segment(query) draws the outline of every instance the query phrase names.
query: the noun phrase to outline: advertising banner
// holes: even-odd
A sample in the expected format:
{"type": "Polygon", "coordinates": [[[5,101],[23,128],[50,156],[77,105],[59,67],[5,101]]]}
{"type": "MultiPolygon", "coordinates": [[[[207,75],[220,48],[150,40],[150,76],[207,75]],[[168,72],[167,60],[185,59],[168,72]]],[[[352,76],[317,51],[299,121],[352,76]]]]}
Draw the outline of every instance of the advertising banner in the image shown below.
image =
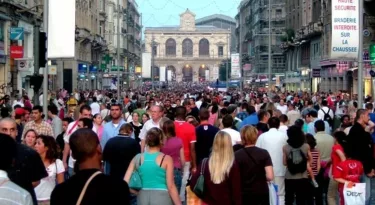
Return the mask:
{"type": "Polygon", "coordinates": [[[92,73],[97,73],[98,71],[98,67],[94,65],[91,65],[89,68],[89,72],[92,73]]]}
{"type": "Polygon", "coordinates": [[[10,46],[10,57],[14,59],[23,58],[23,46],[10,46]]]}
{"type": "Polygon", "coordinates": [[[87,65],[85,64],[78,64],[78,73],[87,73],[87,65]]]}
{"type": "Polygon", "coordinates": [[[142,53],[142,77],[145,78],[151,78],[151,53],[142,53]]]}
{"type": "Polygon", "coordinates": [[[331,59],[355,59],[358,57],[359,37],[359,0],[332,0],[332,29],[331,36],[332,34],[331,51],[331,59]]]}
{"type": "Polygon", "coordinates": [[[75,31],[76,27],[75,18],[76,0],[49,0],[48,6],[49,10],[48,15],[48,58],[74,58],[75,54],[75,31]]]}
{"type": "Polygon", "coordinates": [[[48,73],[50,75],[57,75],[57,66],[53,65],[54,66],[48,66],[48,70],[49,68],[48,73]]]}
{"type": "Polygon", "coordinates": [[[233,54],[231,54],[231,78],[236,79],[241,77],[240,74],[240,63],[239,54],[237,53],[233,54]]]}
{"type": "Polygon", "coordinates": [[[160,69],[160,79],[159,77],[160,82],[165,82],[166,80],[166,67],[165,66],[161,66],[160,69]]]}
{"type": "Polygon", "coordinates": [[[10,40],[24,40],[24,28],[20,27],[11,27],[10,32],[10,40]]]}

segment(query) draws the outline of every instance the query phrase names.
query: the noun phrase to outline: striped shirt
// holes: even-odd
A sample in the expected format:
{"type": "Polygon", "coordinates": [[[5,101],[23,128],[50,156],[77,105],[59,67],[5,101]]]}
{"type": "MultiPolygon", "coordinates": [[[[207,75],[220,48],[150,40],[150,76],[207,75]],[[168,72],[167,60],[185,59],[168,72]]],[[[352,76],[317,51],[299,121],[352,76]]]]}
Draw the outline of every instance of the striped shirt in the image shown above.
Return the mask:
{"type": "Polygon", "coordinates": [[[316,176],[318,175],[318,165],[319,151],[315,148],[313,149],[311,149],[312,161],[311,165],[312,171],[315,177],[316,176]]]}
{"type": "Polygon", "coordinates": [[[0,204],[3,205],[33,205],[32,197],[31,196],[28,192],[9,180],[9,179],[6,172],[1,170],[0,171],[0,204]]]}

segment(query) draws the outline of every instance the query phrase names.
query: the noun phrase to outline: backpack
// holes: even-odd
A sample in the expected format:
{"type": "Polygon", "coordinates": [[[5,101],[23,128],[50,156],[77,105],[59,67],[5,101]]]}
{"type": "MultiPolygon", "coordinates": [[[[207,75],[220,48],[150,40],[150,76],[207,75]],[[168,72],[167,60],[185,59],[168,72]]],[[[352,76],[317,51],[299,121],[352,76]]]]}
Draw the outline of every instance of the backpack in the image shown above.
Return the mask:
{"type": "Polygon", "coordinates": [[[334,120],[333,119],[329,114],[331,110],[332,109],[328,108],[328,112],[327,113],[322,109],[320,110],[324,113],[324,117],[323,120],[328,122],[328,123],[332,128],[334,120]]]}
{"type": "Polygon", "coordinates": [[[305,155],[302,151],[301,148],[292,148],[287,157],[287,167],[289,172],[294,175],[294,174],[303,173],[307,170],[307,159],[305,155]]]}

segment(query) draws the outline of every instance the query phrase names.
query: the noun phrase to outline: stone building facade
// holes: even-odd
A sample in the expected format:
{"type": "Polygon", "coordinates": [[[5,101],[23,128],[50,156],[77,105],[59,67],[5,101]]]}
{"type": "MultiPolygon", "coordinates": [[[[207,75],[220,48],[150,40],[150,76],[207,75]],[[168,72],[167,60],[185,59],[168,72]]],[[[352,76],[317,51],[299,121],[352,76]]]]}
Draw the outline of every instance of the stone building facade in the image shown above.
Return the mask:
{"type": "Polygon", "coordinates": [[[200,25],[196,25],[195,20],[195,14],[188,9],[180,15],[180,26],[152,27],[145,27],[145,52],[151,53],[152,50],[154,58],[152,75],[155,81],[175,81],[179,82],[183,81],[187,82],[208,81],[217,81],[219,74],[219,67],[224,59],[230,58],[230,40],[231,32],[230,30],[218,28],[214,26],[200,25]]]}

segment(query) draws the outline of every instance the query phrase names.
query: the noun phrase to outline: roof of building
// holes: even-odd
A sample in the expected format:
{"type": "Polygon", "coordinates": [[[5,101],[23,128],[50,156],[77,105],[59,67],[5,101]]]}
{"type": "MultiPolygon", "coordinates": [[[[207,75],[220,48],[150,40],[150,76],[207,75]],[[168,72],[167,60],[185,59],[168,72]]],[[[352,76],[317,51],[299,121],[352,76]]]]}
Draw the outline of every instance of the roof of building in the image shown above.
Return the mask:
{"type": "MultiPolygon", "coordinates": [[[[149,30],[156,31],[178,31],[180,30],[180,26],[164,26],[162,27],[147,27],[146,26],[145,31],[149,30]]],[[[227,31],[226,29],[222,29],[214,26],[208,25],[197,25],[196,27],[195,25],[196,31],[227,31]]]]}
{"type": "Polygon", "coordinates": [[[235,19],[229,16],[221,14],[215,14],[211,15],[197,19],[195,23],[197,24],[216,19],[224,20],[235,24],[236,23],[235,19]]]}

